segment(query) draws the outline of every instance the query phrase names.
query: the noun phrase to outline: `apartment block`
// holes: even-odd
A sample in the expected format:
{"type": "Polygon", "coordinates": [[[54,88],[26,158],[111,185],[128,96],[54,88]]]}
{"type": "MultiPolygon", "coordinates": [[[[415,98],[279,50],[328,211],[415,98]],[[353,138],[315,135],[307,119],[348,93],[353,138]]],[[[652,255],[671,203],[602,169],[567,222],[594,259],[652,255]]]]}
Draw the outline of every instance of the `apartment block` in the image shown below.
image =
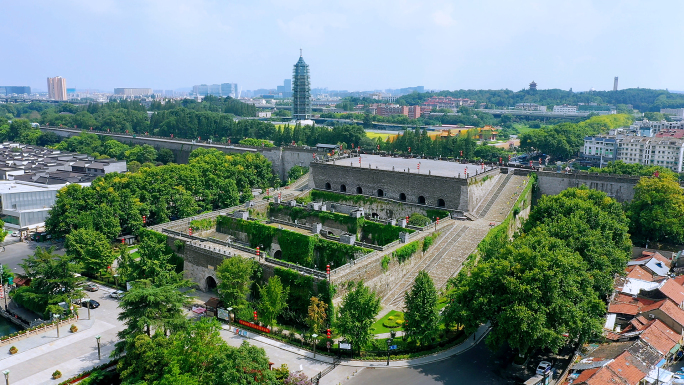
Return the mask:
{"type": "Polygon", "coordinates": [[[48,94],[49,99],[63,101],[67,101],[67,93],[66,80],[59,76],[51,78],[47,78],[48,94]]]}

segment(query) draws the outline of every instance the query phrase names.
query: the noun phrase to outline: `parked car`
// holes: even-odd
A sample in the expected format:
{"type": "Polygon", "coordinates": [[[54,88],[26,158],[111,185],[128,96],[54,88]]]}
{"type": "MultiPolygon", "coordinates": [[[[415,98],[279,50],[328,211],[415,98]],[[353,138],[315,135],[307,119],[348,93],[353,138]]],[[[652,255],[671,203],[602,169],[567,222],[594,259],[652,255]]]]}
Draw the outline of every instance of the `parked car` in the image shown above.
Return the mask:
{"type": "Polygon", "coordinates": [[[119,290],[112,292],[110,295],[110,297],[116,299],[120,299],[124,296],[125,292],[120,290],[119,290]]]}
{"type": "Polygon", "coordinates": [[[81,306],[84,307],[92,309],[95,309],[99,307],[101,305],[97,301],[90,299],[87,300],[81,301],[81,306]]]}
{"type": "Polygon", "coordinates": [[[537,367],[536,370],[536,374],[542,375],[547,372],[551,370],[552,364],[551,362],[545,361],[541,361],[537,367]]]}
{"type": "Polygon", "coordinates": [[[99,289],[98,285],[88,282],[90,283],[86,283],[83,287],[84,290],[92,292],[96,291],[100,290],[99,289]]]}
{"type": "Polygon", "coordinates": [[[20,235],[21,234],[17,231],[13,231],[11,234],[12,237],[19,237],[20,235]]]}

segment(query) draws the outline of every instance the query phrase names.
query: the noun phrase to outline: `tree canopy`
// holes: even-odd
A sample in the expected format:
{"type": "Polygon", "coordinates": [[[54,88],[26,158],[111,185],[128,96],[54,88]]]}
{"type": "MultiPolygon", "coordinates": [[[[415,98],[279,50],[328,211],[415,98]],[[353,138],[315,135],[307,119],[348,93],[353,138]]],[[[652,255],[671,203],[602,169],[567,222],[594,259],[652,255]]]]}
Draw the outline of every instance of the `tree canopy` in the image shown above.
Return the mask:
{"type": "Polygon", "coordinates": [[[337,327],[341,335],[352,344],[352,348],[359,350],[369,342],[374,337],[371,328],[380,309],[380,300],[374,292],[364,285],[362,280],[351,285],[350,289],[345,295],[339,308],[339,315],[337,319],[337,327]]]}
{"type": "Polygon", "coordinates": [[[642,245],[658,243],[679,244],[684,243],[684,192],[673,173],[663,173],[656,177],[642,177],[635,187],[635,193],[634,198],[627,208],[627,214],[630,220],[630,232],[638,244],[642,245]]]}

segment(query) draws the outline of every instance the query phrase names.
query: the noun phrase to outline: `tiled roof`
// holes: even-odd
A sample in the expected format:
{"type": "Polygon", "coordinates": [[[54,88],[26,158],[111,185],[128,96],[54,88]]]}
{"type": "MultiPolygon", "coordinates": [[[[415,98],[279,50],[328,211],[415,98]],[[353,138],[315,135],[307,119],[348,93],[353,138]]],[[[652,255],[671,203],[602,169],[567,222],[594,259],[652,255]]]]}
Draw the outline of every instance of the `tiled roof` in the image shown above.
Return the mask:
{"type": "Polygon", "coordinates": [[[591,377],[598,371],[600,370],[600,368],[596,368],[594,369],[590,369],[582,371],[578,377],[573,382],[579,384],[587,380],[591,377]]]}
{"type": "Polygon", "coordinates": [[[654,320],[644,331],[639,338],[650,345],[657,350],[660,354],[665,355],[676,345],[679,338],[679,335],[662,322],[659,320],[654,320]]]}
{"type": "Polygon", "coordinates": [[[639,279],[647,281],[652,281],[653,277],[651,273],[647,271],[640,266],[638,265],[634,265],[636,266],[630,266],[625,270],[628,272],[627,276],[628,278],[632,278],[639,279]]]}
{"type": "Polygon", "coordinates": [[[672,300],[677,304],[682,304],[684,301],[684,287],[672,279],[668,279],[659,289],[664,295],[672,300]]]}
{"type": "MultiPolygon", "coordinates": [[[[629,352],[625,352],[619,356],[611,363],[606,366],[613,372],[613,373],[621,378],[625,384],[636,385],[648,374],[648,371],[643,371],[638,367],[644,366],[633,356],[629,352]]],[[[609,384],[609,382],[603,382],[603,384],[609,384]]]]}

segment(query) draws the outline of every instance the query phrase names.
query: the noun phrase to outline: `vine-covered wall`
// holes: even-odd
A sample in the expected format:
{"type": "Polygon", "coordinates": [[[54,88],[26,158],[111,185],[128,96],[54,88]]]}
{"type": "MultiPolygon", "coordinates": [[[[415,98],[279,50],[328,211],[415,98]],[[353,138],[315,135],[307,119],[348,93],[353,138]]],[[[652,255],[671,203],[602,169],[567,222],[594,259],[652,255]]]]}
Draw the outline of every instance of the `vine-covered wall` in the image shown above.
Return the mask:
{"type": "Polygon", "coordinates": [[[357,234],[359,239],[363,242],[380,246],[384,246],[399,239],[399,233],[404,232],[413,233],[414,230],[399,227],[366,220],[363,218],[357,218],[347,215],[322,211],[309,210],[301,207],[293,207],[271,203],[269,209],[269,216],[288,216],[292,221],[305,219],[307,223],[319,222],[325,226],[331,226],[333,222],[342,226],[335,226],[335,228],[346,227],[346,231],[353,234],[357,234]]]}
{"type": "Polygon", "coordinates": [[[325,265],[330,264],[334,267],[339,267],[354,259],[357,253],[362,255],[370,252],[372,250],[322,239],[316,235],[310,236],[291,231],[270,226],[254,221],[249,221],[220,215],[217,219],[217,232],[235,235],[239,232],[247,234],[251,247],[262,246],[266,249],[270,249],[273,242],[279,245],[281,252],[278,259],[312,268],[316,268],[321,271],[325,271],[325,265]]]}

